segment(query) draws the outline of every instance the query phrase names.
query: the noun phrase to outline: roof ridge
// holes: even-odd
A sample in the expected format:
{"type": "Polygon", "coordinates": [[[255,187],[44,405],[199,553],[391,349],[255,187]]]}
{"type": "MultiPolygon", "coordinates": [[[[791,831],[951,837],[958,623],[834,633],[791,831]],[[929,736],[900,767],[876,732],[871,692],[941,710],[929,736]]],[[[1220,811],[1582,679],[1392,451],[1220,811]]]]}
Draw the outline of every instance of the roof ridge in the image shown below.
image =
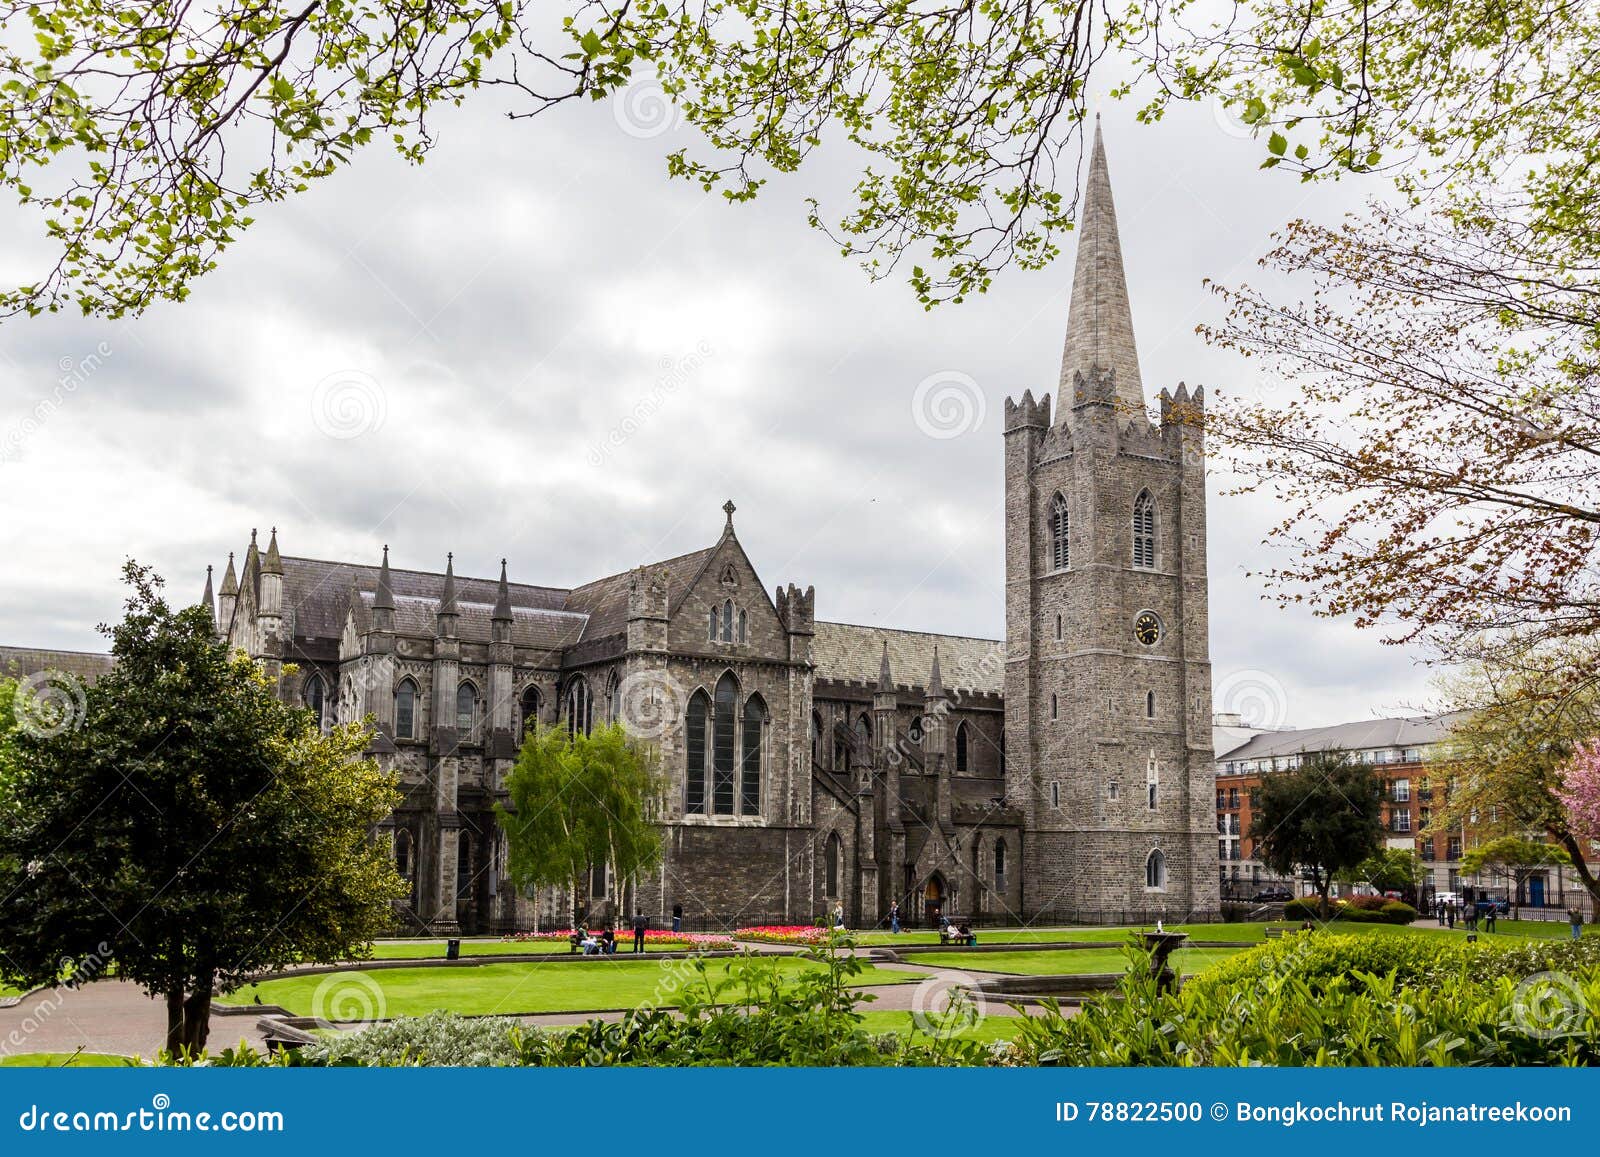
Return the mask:
{"type": "Polygon", "coordinates": [[[863,630],[918,635],[986,643],[1001,643],[1005,640],[985,636],[965,635],[909,628],[888,627],[837,620],[819,620],[814,625],[819,626],[835,626],[848,627],[863,630]]]}
{"type": "MultiPolygon", "coordinates": [[[[297,556],[283,555],[282,562],[305,562],[370,570],[378,570],[377,564],[358,563],[345,560],[326,559],[307,556],[297,556]]],[[[569,593],[575,588],[516,582],[507,584],[514,588],[552,591],[569,593]]],[[[434,572],[410,568],[391,566],[391,574],[407,574],[431,577],[444,578],[444,572],[434,572]]],[[[498,578],[478,578],[470,576],[455,575],[457,583],[470,582],[498,583],[498,578]]]]}

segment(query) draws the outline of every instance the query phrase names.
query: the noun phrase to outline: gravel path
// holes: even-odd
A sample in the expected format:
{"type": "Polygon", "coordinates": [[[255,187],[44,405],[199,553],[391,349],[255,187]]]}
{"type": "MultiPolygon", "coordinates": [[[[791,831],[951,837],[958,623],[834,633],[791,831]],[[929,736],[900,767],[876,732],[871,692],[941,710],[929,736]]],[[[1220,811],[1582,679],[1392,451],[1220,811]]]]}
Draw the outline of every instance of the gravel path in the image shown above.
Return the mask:
{"type": "MultiPolygon", "coordinates": [[[[165,1004],[147,996],[139,986],[122,980],[100,980],[76,989],[44,989],[26,996],[9,1008],[0,1009],[0,1054],[88,1052],[151,1057],[163,1046],[166,1029],[165,1004]]],[[[209,1047],[213,1052],[236,1045],[241,1038],[260,1050],[265,1046],[256,1024],[259,1016],[253,1011],[245,1015],[212,1014],[209,1047]]]]}

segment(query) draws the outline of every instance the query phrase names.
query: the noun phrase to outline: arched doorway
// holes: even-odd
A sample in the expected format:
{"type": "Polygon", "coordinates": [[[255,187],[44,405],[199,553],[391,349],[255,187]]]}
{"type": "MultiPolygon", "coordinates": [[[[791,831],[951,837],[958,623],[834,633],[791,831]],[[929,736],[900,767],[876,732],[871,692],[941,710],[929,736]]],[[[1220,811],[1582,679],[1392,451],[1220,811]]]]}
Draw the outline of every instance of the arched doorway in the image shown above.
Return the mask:
{"type": "Polygon", "coordinates": [[[943,876],[935,872],[925,883],[923,889],[923,912],[929,927],[937,927],[944,912],[948,891],[943,876]]]}

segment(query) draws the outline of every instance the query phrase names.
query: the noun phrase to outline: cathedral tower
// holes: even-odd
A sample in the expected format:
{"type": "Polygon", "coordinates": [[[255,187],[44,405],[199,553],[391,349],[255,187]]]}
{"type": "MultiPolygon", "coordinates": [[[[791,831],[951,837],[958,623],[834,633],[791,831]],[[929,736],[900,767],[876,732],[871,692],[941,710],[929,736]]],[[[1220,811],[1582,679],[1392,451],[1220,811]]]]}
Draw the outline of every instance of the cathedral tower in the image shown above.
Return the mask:
{"type": "Polygon", "coordinates": [[[1161,392],[1158,423],[1150,421],[1141,380],[1105,151],[1097,125],[1083,201],[1067,334],[1054,412],[1049,395],[1006,402],[1005,443],[1007,660],[1005,681],[1007,801],[1024,812],[1025,913],[1088,920],[1210,918],[1217,910],[1207,608],[1205,478],[1201,391],[1161,392]]]}

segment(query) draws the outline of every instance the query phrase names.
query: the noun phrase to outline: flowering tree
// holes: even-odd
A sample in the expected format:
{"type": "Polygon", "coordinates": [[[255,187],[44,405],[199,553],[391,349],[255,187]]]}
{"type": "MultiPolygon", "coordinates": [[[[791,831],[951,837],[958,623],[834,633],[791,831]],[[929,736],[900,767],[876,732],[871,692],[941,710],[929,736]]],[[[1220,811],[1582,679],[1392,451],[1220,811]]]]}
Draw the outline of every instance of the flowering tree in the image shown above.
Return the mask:
{"type": "Polygon", "coordinates": [[[1562,773],[1559,797],[1567,810],[1572,829],[1589,839],[1600,841],[1600,741],[1591,740],[1580,746],[1562,773]]]}

